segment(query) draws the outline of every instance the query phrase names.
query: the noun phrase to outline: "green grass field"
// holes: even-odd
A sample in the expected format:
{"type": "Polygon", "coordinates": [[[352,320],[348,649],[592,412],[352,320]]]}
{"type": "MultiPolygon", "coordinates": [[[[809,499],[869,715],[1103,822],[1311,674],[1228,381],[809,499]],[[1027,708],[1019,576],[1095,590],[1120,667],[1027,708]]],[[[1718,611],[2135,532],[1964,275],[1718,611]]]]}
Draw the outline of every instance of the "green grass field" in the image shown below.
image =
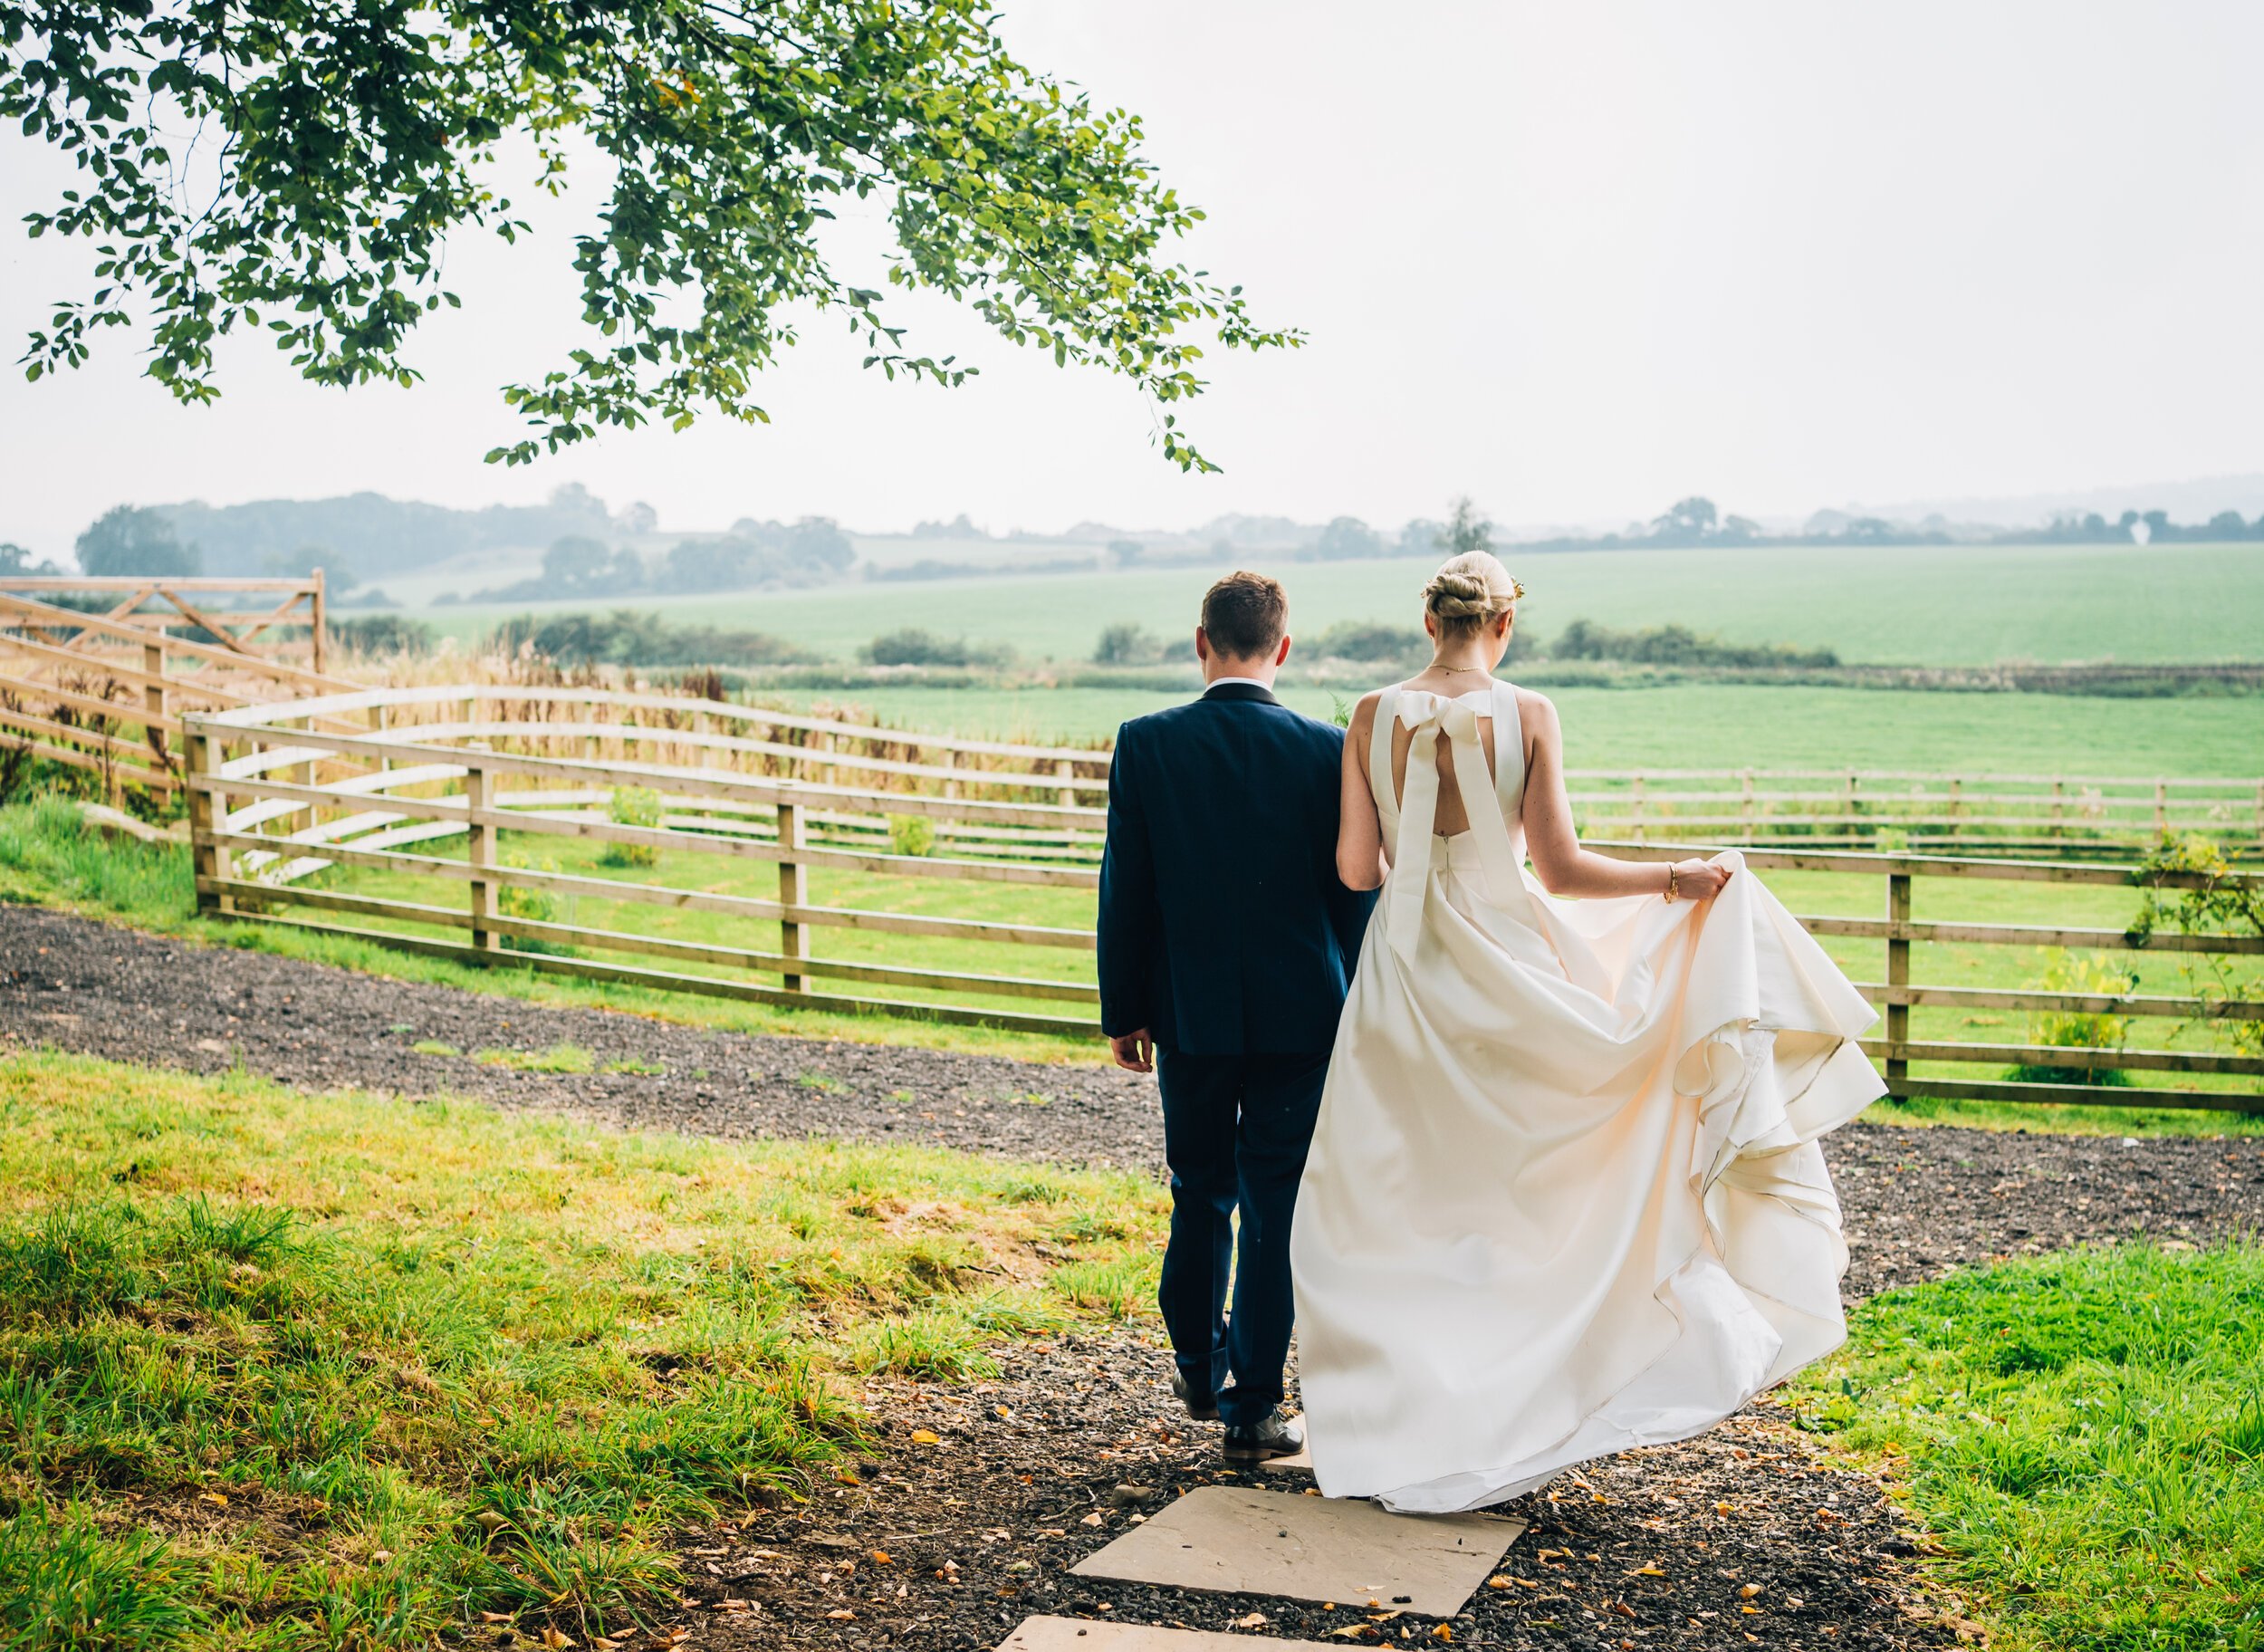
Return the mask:
{"type": "Polygon", "coordinates": [[[2245,1652],[2264,1645],[2264,1249],[2239,1245],[2210,1253],[2134,1244],[2001,1264],[1875,1298],[1854,1313],[1847,1349],[1799,1380],[1795,1392],[1808,1427],[1889,1474],[1899,1496],[1932,1532],[1943,1556],[1931,1568],[1969,1599],[2004,1652],[2245,1652]]]}
{"type": "MultiPolygon", "coordinates": [[[[1676,621],[1734,642],[1832,647],[1848,663],[1971,665],[2007,660],[2153,662],[2264,658],[2264,546],[1791,548],[1504,553],[1530,591],[1520,622],[1543,640],[1580,617],[1624,629],[1676,621]]],[[[677,620],[771,632],[845,661],[873,636],[908,625],[1011,646],[1026,658],[1087,659],[1105,626],[1132,620],[1166,637],[1192,633],[1202,591],[1223,569],[1188,568],[1053,576],[1009,576],[917,583],[856,583],[797,591],[654,599],[638,603],[677,620]]],[[[1313,636],[1338,620],[1379,619],[1417,625],[1425,560],[1270,565],[1290,589],[1293,629],[1313,636]]],[[[420,612],[447,634],[468,642],[512,608],[444,607],[420,612]]]]}
{"type": "Polygon", "coordinates": [[[680,1591],[668,1539],[683,1527],[829,1475],[866,1438],[856,1379],[878,1369],[952,1381],[993,1371],[985,1344],[1060,1330],[1092,1309],[1120,1315],[1151,1296],[1164,1193],[1146,1179],[1024,1167],[964,1155],[810,1143],[730,1145],[349,1094],[306,1097],[252,1078],[200,1079],[49,1053],[0,1054],[0,1647],[56,1652],[296,1652],[302,1648],[428,1647],[494,1611],[527,1635],[619,1633],[680,1591]]]}
{"type": "MultiPolygon", "coordinates": [[[[2037,694],[1945,693],[1693,683],[1628,688],[1562,687],[1546,690],[1561,715],[1568,766],[1586,769],[1803,767],[2115,776],[2264,776],[2264,698],[2112,699],[2037,694]]],[[[983,737],[1072,742],[1105,742],[1124,720],[1186,698],[1186,694],[1116,688],[860,688],[827,694],[766,694],[761,697],[804,709],[816,706],[873,716],[895,725],[983,737]]],[[[1311,716],[1329,718],[1343,690],[1297,686],[1292,673],[1281,690],[1287,702],[1311,716]]]]}

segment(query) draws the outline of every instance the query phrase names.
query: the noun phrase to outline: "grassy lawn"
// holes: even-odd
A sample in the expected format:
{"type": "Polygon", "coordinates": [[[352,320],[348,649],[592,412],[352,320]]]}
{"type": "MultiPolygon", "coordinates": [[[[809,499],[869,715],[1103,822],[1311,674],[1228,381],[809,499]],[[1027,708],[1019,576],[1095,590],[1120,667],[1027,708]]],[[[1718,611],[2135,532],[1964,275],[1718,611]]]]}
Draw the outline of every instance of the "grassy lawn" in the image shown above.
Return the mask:
{"type": "Polygon", "coordinates": [[[885,1369],[949,1380],[988,1370],[984,1344],[1052,1330],[1080,1315],[1144,1311],[1165,1196],[1142,1178],[1029,1167],[940,1152],[621,1135],[458,1104],[294,1094],[250,1077],[201,1079],[44,1052],[0,1057],[0,1647],[46,1649],[407,1647],[500,1612],[529,1634],[617,1632],[674,1591],[669,1532],[844,1472],[865,1436],[854,1394],[859,1372],[885,1369]]]}
{"type": "Polygon", "coordinates": [[[1901,1497],[1935,1536],[1938,1575],[1974,1600],[2001,1647],[2021,1652],[2250,1652],[2264,1644],[2264,1250],[2250,1244],[2201,1253],[2134,1244],[2006,1263],[1875,1298],[1856,1312],[1849,1348],[1800,1380],[1805,1426],[1825,1431],[1836,1447],[1889,1468],[1901,1497]]]}

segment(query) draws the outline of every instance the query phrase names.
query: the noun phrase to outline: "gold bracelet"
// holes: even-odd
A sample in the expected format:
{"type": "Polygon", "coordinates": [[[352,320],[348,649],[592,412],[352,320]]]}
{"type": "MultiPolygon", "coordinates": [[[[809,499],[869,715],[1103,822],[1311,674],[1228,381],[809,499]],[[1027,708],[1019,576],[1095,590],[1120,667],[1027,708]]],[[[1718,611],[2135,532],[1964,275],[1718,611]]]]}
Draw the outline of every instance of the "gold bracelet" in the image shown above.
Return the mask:
{"type": "Polygon", "coordinates": [[[1668,864],[1668,881],[1664,899],[1669,904],[1673,904],[1678,898],[1678,869],[1673,862],[1668,864]]]}

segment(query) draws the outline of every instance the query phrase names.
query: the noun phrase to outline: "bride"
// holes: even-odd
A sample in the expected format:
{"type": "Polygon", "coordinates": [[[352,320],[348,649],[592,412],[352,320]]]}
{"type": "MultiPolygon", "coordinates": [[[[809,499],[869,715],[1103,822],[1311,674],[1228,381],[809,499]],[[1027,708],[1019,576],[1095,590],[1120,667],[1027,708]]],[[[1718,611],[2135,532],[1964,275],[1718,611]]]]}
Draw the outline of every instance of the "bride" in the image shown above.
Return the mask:
{"type": "Polygon", "coordinates": [[[1491,677],[1507,649],[1521,591],[1495,557],[1479,552],[1448,561],[1424,593],[1435,658],[1415,677],[1360,700],[1345,744],[1338,872],[1352,888],[1383,888],[1338,1031],[1291,1237],[1302,1391],[1319,1488],[1412,1512],[1467,1510],[1519,1496],[1574,1463],[1703,1431],[1844,1338],[1837,1283],[1847,1263],[1833,1188],[1817,1140],[1884,1092],[1854,1041],[1875,1018],[1868,1004],[1733,852],[1667,864],[1619,861],[1580,849],[1572,825],[1557,714],[1548,699],[1491,677]]]}

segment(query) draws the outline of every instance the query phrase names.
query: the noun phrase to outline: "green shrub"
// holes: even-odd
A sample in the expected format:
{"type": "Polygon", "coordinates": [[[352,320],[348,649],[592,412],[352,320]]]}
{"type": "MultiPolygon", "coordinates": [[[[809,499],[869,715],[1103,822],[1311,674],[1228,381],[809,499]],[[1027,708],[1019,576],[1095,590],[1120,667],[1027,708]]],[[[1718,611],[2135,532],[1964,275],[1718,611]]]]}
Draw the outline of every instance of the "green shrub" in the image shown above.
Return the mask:
{"type": "MultiPolygon", "coordinates": [[[[2031,1042],[2056,1047],[2086,1050],[2119,1050],[2128,1039],[2128,1017],[2095,1012],[2067,1011],[2041,1013],[2033,1023],[2031,1042]]],[[[2098,996],[2116,996],[2131,993],[2138,984],[2136,975],[2118,966],[2104,952],[2089,954],[2065,953],[2052,962],[2036,984],[2042,991],[2098,996]]],[[[2125,1086],[2131,1082],[2128,1072],[2115,1068],[2019,1064],[2010,1068],[2007,1075],[2015,1081],[2125,1086]]]]}
{"type": "MultiPolygon", "coordinates": [[[[499,916],[532,922],[553,923],[561,921],[559,898],[548,889],[505,885],[498,888],[496,904],[499,916]]],[[[534,859],[515,851],[506,851],[501,858],[501,864],[508,869],[555,873],[561,869],[557,862],[547,857],[534,859]]],[[[563,956],[568,949],[552,942],[533,938],[504,936],[502,943],[504,948],[534,955],[563,956]]]]}
{"type": "Polygon", "coordinates": [[[891,815],[888,820],[889,840],[892,852],[904,856],[925,857],[934,854],[936,840],[934,821],[923,815],[891,815]]]}
{"type": "MultiPolygon", "coordinates": [[[[657,830],[662,823],[662,800],[657,792],[642,787],[623,787],[613,790],[609,808],[609,817],[615,824],[657,830]]],[[[647,868],[657,863],[657,850],[649,844],[608,843],[600,855],[601,863],[609,866],[647,868]]]]}

